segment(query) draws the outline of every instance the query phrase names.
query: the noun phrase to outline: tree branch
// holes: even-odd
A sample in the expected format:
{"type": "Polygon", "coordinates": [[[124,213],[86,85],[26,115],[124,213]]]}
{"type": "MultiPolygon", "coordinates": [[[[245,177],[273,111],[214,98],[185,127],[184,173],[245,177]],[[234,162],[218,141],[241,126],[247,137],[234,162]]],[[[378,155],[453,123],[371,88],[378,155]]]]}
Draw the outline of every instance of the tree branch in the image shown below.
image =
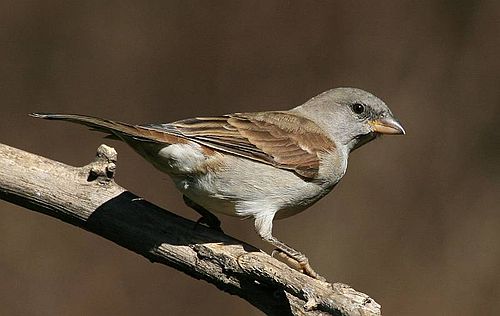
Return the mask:
{"type": "Polygon", "coordinates": [[[105,145],[99,146],[96,160],[83,167],[73,167],[0,144],[0,198],[35,211],[57,218],[106,238],[149,259],[175,268],[195,278],[204,280],[227,292],[241,297],[268,315],[380,315],[380,305],[366,295],[340,283],[331,284],[313,279],[291,268],[254,247],[224,234],[192,222],[160,208],[129,192],[115,183],[113,177],[116,166],[116,151],[105,145]]]}

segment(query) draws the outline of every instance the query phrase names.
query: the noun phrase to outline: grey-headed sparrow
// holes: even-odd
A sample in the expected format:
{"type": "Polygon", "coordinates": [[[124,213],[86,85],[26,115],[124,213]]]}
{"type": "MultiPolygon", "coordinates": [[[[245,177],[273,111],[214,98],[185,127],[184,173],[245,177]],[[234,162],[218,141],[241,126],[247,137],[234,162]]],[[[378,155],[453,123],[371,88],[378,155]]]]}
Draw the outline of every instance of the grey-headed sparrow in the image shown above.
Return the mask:
{"type": "Polygon", "coordinates": [[[220,229],[220,222],[211,212],[243,217],[254,217],[256,232],[280,251],[298,262],[303,272],[313,277],[318,277],[305,256],[272,236],[272,219],[285,218],[303,211],[331,191],[346,172],[349,152],[383,134],[405,134],[404,130],[383,101],[368,92],[353,88],[338,88],[327,91],[288,111],[274,111],[247,113],[237,113],[213,117],[200,117],[162,124],[132,125],[115,121],[80,115],[32,113],[34,117],[68,121],[85,125],[125,142],[157,168],[170,176],[184,196],[186,203],[202,215],[202,220],[210,226],[220,229]]]}

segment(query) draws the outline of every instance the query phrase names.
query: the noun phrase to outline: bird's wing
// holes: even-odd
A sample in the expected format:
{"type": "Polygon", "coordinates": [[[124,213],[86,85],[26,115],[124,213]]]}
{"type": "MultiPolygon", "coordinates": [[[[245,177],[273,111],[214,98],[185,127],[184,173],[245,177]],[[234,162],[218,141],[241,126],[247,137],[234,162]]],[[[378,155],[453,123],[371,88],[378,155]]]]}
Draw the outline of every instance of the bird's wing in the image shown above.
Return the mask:
{"type": "Polygon", "coordinates": [[[261,112],[259,113],[239,113],[215,117],[202,117],[183,120],[168,124],[158,124],[144,125],[140,127],[164,132],[188,139],[195,142],[216,150],[272,165],[284,169],[291,170],[305,178],[314,179],[318,174],[320,162],[320,154],[334,149],[335,145],[321,130],[315,123],[308,119],[288,112],[261,112]]]}

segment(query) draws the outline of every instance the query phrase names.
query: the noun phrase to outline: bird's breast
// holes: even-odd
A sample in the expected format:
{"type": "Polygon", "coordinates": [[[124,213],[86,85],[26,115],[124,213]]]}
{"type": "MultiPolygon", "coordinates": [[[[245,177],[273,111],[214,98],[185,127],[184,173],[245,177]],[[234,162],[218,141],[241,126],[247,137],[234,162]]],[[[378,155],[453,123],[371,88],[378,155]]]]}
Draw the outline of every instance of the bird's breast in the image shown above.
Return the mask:
{"type": "Polygon", "coordinates": [[[330,190],[338,183],[345,174],[347,170],[348,162],[348,151],[342,147],[337,146],[334,151],[326,152],[321,154],[320,159],[320,165],[318,177],[317,181],[324,183],[325,188],[330,188],[330,190]]]}

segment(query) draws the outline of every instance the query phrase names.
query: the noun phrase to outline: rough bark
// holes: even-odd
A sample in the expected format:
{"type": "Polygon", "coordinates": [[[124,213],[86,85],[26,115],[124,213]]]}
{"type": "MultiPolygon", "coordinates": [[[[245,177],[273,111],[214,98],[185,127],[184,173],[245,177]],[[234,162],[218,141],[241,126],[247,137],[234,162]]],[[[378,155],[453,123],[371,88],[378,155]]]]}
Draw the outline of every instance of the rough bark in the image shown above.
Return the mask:
{"type": "Polygon", "coordinates": [[[27,208],[62,220],[108,239],[147,258],[152,262],[158,262],[175,268],[195,278],[210,282],[222,290],[241,297],[265,313],[271,315],[380,315],[380,305],[365,294],[356,291],[347,285],[339,283],[332,284],[310,278],[252,246],[219,232],[194,223],[156,206],[114,183],[113,176],[116,166],[116,153],[113,148],[103,145],[99,146],[96,160],[83,167],[73,167],[42,157],[0,144],[0,198],[27,208]]]}

